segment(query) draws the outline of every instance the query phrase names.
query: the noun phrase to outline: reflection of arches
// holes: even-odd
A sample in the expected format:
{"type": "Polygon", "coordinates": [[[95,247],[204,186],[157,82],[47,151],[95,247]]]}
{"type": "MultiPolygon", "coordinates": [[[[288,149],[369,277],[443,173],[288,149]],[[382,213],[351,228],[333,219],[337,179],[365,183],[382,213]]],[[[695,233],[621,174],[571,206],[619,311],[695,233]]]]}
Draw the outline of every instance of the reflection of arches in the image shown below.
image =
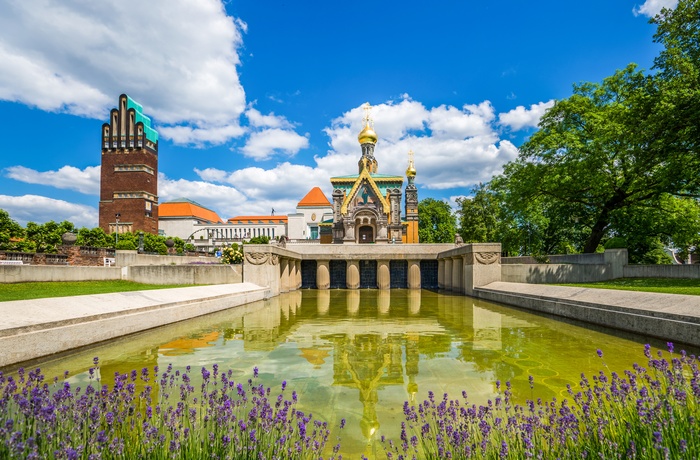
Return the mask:
{"type": "Polygon", "coordinates": [[[374,228],[369,225],[361,225],[358,230],[358,243],[374,243],[374,228]]]}

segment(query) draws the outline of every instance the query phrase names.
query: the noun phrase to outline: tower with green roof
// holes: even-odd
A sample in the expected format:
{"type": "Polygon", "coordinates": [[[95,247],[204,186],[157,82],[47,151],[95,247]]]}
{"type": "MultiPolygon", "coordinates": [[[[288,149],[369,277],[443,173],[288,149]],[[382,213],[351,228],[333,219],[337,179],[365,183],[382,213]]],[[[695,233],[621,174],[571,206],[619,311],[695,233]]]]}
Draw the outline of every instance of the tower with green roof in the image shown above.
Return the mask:
{"type": "Polygon", "coordinates": [[[142,106],[124,93],[119,98],[118,107],[111,110],[109,122],[102,125],[102,149],[99,215],[99,226],[108,233],[138,232],[142,231],[158,235],[158,204],[157,185],[158,163],[158,133],[151,127],[151,119],[144,114],[142,106]]]}

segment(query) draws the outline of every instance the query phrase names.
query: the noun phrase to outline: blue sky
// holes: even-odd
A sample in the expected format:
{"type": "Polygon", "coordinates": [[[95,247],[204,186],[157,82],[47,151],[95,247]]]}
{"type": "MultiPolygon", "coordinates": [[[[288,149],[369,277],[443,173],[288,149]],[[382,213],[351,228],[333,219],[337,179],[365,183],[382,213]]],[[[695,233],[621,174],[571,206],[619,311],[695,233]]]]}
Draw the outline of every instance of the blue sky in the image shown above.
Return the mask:
{"type": "Polygon", "coordinates": [[[212,208],[224,219],[238,215],[294,212],[296,203],[315,185],[331,196],[329,177],[355,173],[361,152],[356,137],[362,122],[362,104],[369,101],[379,140],[375,150],[380,173],[404,175],[409,148],[414,151],[420,199],[430,197],[451,202],[501,171],[503,164],[517,157],[517,147],[533,132],[541,115],[555,100],[569,97],[574,82],[599,81],[631,62],[649,70],[660,47],[651,41],[655,29],[647,20],[662,7],[675,7],[675,0],[562,2],[501,0],[484,2],[462,0],[351,2],[244,0],[124,0],[108,3],[77,0],[4,0],[0,8],[0,205],[19,223],[69,220],[80,226],[96,227],[99,195],[100,128],[122,92],[139,101],[159,132],[159,197],[161,202],[184,196],[212,208]]]}

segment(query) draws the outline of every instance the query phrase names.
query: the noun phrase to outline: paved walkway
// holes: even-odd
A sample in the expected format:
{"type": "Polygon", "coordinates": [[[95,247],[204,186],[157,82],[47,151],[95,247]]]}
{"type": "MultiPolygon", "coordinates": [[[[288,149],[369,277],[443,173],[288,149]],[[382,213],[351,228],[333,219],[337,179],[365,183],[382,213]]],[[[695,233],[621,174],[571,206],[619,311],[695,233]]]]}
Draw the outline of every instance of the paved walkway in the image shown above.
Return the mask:
{"type": "Polygon", "coordinates": [[[700,346],[700,296],[655,293],[534,284],[502,282],[494,282],[477,289],[478,297],[498,302],[620,329],[691,345],[700,346]]]}
{"type": "Polygon", "coordinates": [[[264,299],[269,294],[267,289],[251,283],[228,284],[102,294],[0,302],[0,367],[95,343],[117,337],[264,299]]]}

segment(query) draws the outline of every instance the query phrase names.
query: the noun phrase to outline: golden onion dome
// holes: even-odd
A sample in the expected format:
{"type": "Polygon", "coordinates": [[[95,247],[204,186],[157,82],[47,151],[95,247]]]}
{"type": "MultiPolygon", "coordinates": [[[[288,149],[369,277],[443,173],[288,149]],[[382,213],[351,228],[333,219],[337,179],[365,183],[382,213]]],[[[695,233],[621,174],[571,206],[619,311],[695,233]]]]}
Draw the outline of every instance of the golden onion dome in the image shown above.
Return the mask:
{"type": "Polygon", "coordinates": [[[377,143],[377,135],[368,122],[367,122],[365,126],[362,131],[358,135],[358,140],[360,144],[370,143],[375,144],[377,143]]]}
{"type": "Polygon", "coordinates": [[[415,177],[416,175],[416,170],[414,166],[413,161],[411,161],[406,171],[406,176],[409,177],[415,177]]]}
{"type": "Polygon", "coordinates": [[[408,167],[406,171],[406,176],[409,177],[415,177],[416,175],[416,170],[414,164],[414,153],[411,149],[408,154],[409,156],[409,163],[408,167]]]}

